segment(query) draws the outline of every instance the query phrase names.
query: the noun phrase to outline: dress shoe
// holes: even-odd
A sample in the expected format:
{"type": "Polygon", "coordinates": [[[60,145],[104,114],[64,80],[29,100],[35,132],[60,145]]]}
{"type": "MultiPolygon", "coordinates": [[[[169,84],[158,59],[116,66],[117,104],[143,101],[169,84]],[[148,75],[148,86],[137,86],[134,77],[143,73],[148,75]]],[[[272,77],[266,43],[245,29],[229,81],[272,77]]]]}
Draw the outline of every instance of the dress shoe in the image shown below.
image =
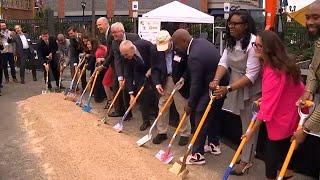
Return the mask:
{"type": "Polygon", "coordinates": [[[148,122],[143,122],[143,123],[140,127],[140,131],[143,131],[147,129],[147,128],[151,126],[151,125],[150,121],[146,121],[148,122]]]}
{"type": "Polygon", "coordinates": [[[5,83],[8,84],[9,83],[9,79],[6,79],[5,83]]]}
{"type": "Polygon", "coordinates": [[[152,140],[153,144],[160,144],[167,139],[167,134],[157,134],[157,136],[152,140]]]}
{"type": "Polygon", "coordinates": [[[121,117],[122,115],[116,112],[112,112],[107,115],[110,117],[121,117]]]}
{"type": "Polygon", "coordinates": [[[181,136],[178,144],[179,146],[183,146],[187,145],[189,141],[189,137],[185,136],[181,136]]]}
{"type": "Polygon", "coordinates": [[[15,78],[13,78],[13,82],[18,83],[18,80],[15,78]]]}
{"type": "Polygon", "coordinates": [[[35,77],[33,77],[33,81],[37,81],[37,78],[35,77]]]}
{"type": "Polygon", "coordinates": [[[25,81],[23,80],[21,80],[21,84],[25,84],[25,81]]]}

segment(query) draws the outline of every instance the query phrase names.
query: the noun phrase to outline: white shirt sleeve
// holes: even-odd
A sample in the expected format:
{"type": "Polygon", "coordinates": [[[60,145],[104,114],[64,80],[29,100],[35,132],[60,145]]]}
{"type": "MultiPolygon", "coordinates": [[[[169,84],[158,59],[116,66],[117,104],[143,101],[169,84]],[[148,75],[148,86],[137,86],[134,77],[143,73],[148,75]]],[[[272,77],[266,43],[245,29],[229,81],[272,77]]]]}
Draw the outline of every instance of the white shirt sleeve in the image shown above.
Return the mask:
{"type": "Polygon", "coordinates": [[[222,56],[220,59],[218,66],[219,65],[220,65],[226,68],[227,70],[229,68],[227,54],[227,49],[224,49],[222,56]]]}
{"type": "Polygon", "coordinates": [[[251,45],[248,50],[248,56],[247,63],[246,74],[245,74],[253,84],[258,77],[260,72],[261,66],[261,64],[258,57],[255,56],[255,52],[253,47],[251,45]]]}

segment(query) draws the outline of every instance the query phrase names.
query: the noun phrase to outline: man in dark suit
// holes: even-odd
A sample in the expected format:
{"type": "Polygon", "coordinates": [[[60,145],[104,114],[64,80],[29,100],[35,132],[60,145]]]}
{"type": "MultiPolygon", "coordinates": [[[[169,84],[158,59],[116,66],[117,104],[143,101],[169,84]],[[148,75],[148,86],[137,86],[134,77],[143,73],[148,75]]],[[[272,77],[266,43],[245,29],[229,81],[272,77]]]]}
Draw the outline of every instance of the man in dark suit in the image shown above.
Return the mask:
{"type": "Polygon", "coordinates": [[[15,54],[19,57],[20,65],[20,74],[21,84],[25,84],[25,74],[26,62],[28,58],[31,68],[34,82],[35,81],[37,81],[36,72],[36,67],[34,57],[34,49],[32,46],[31,40],[29,35],[25,33],[22,32],[22,29],[20,25],[16,25],[15,28],[16,35],[14,36],[13,41],[15,44],[15,54]]]}
{"type": "MultiPolygon", "coordinates": [[[[131,33],[127,33],[125,32],[123,24],[119,22],[117,22],[111,25],[111,32],[114,39],[112,42],[112,46],[111,48],[113,55],[114,66],[114,70],[116,75],[116,81],[114,84],[115,88],[114,89],[115,93],[124,82],[124,58],[121,54],[119,48],[120,43],[124,40],[130,40],[131,42],[135,42],[135,41],[140,39],[140,37],[136,34],[131,33]]],[[[128,107],[129,107],[129,96],[127,90],[124,90],[120,95],[116,107],[115,106],[116,111],[109,114],[110,117],[118,117],[123,115],[128,107]]],[[[132,117],[132,116],[131,112],[128,116],[128,118],[132,117]]]]}
{"type": "MultiPolygon", "coordinates": [[[[190,74],[191,81],[190,84],[190,95],[187,103],[185,106],[185,111],[189,114],[192,110],[195,114],[195,118],[197,127],[209,101],[209,83],[214,78],[214,74],[217,68],[220,58],[219,52],[213,44],[204,39],[193,39],[189,33],[189,32],[183,29],[177,29],[172,37],[176,50],[187,55],[188,57],[188,67],[190,74]]],[[[192,154],[188,156],[187,161],[188,164],[205,164],[204,152],[208,152],[212,154],[217,155],[221,153],[219,146],[219,139],[218,137],[220,128],[219,125],[219,119],[215,118],[220,114],[224,99],[216,100],[197,139],[193,147],[192,154]],[[205,145],[206,139],[208,135],[208,145],[205,145]]],[[[228,77],[224,77],[221,81],[221,83],[227,85],[228,83],[228,77]]]]}
{"type": "Polygon", "coordinates": [[[154,119],[156,115],[152,112],[157,112],[157,108],[158,102],[156,95],[151,86],[151,82],[147,79],[151,74],[151,59],[156,55],[156,51],[154,46],[151,42],[144,40],[138,40],[133,43],[128,40],[123,40],[120,45],[119,49],[121,54],[124,58],[124,62],[123,62],[125,83],[126,87],[129,92],[130,96],[130,104],[132,104],[136,94],[139,90],[144,84],[144,90],[140,96],[138,102],[140,106],[140,110],[142,115],[143,123],[140,127],[140,131],[144,131],[151,125],[150,121],[154,119]]]}
{"type": "MultiPolygon", "coordinates": [[[[172,91],[177,84],[183,85],[181,89],[174,96],[174,103],[178,113],[181,118],[184,112],[184,104],[187,102],[189,85],[189,80],[187,68],[187,60],[186,56],[182,57],[177,54],[174,50],[174,46],[171,41],[171,37],[168,31],[163,30],[158,33],[156,41],[157,47],[157,54],[152,60],[152,78],[153,82],[156,86],[157,91],[161,95],[159,101],[159,109],[161,109],[164,105],[168,99],[172,91]]],[[[161,118],[157,124],[158,134],[153,140],[153,144],[159,144],[167,139],[167,132],[169,124],[169,111],[165,111],[161,118]]],[[[185,121],[187,122],[181,127],[180,131],[181,137],[179,143],[180,146],[183,146],[187,144],[189,139],[190,134],[189,121],[185,121]]]]}
{"type": "MultiPolygon", "coordinates": [[[[59,87],[59,78],[60,74],[59,63],[59,58],[58,58],[56,53],[58,50],[58,46],[57,42],[55,38],[49,36],[48,31],[44,30],[41,36],[41,40],[39,43],[38,49],[39,53],[39,57],[44,67],[44,73],[45,81],[47,76],[47,72],[52,72],[54,79],[55,79],[57,88],[59,87]]],[[[49,74],[48,83],[48,88],[50,89],[52,88],[50,76],[49,74]]]]}

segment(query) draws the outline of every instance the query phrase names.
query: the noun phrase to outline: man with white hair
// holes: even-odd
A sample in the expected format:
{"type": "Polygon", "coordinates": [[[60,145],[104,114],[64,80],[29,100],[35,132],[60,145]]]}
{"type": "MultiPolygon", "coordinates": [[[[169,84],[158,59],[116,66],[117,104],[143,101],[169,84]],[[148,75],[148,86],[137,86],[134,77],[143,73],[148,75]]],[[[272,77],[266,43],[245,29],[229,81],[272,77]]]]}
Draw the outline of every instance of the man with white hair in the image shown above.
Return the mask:
{"type": "MultiPolygon", "coordinates": [[[[124,82],[124,57],[122,57],[119,48],[120,43],[124,40],[130,40],[131,42],[135,42],[135,41],[140,39],[140,37],[136,34],[130,33],[126,33],[123,24],[119,22],[115,22],[117,23],[112,24],[110,29],[114,40],[112,41],[112,45],[111,49],[113,57],[115,74],[116,74],[116,80],[119,81],[114,83],[115,89],[114,87],[115,92],[119,89],[119,85],[120,87],[124,82]]],[[[110,117],[118,117],[123,116],[126,110],[129,106],[129,98],[127,90],[123,91],[118,99],[118,103],[116,107],[116,111],[109,114],[110,117]]],[[[127,117],[129,117],[126,119],[130,119],[132,116],[131,112],[127,117]]],[[[107,59],[108,62],[111,59],[107,59]]],[[[107,67],[106,64],[105,67],[107,67]]]]}
{"type": "Polygon", "coordinates": [[[155,47],[151,42],[144,40],[138,40],[133,43],[128,40],[123,40],[120,45],[119,49],[124,61],[124,78],[126,79],[125,84],[130,96],[130,104],[132,104],[136,94],[139,90],[144,84],[144,89],[138,100],[143,121],[142,125],[140,127],[140,131],[144,131],[151,125],[151,121],[155,119],[156,114],[154,112],[158,112],[157,103],[158,105],[158,100],[154,91],[151,86],[149,78],[151,74],[151,61],[157,54],[155,47]]]}
{"type": "Polygon", "coordinates": [[[57,36],[58,52],[58,56],[60,61],[63,62],[63,68],[62,66],[63,71],[69,64],[70,60],[70,40],[65,38],[66,37],[62,34],[58,34],[57,36]]]}

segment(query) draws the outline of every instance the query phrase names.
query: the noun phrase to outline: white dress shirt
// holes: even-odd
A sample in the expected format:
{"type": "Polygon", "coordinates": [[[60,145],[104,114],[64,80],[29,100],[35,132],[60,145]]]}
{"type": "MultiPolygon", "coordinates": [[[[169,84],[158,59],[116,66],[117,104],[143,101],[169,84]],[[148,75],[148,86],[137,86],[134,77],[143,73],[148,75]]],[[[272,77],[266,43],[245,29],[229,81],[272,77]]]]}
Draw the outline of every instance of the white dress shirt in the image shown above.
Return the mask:
{"type": "MultiPolygon", "coordinates": [[[[246,51],[248,54],[247,65],[246,72],[245,76],[253,83],[254,83],[258,76],[261,67],[259,59],[255,56],[255,52],[253,46],[252,47],[252,42],[255,42],[256,38],[256,36],[252,34],[251,33],[251,37],[250,42],[246,50],[246,51]]],[[[222,56],[219,62],[219,64],[227,69],[229,68],[228,59],[228,53],[229,49],[225,48],[222,56]]],[[[237,50],[242,50],[242,48],[240,40],[235,42],[237,43],[236,44],[234,48],[237,50]]]]}
{"type": "Polygon", "coordinates": [[[23,46],[23,49],[29,49],[29,45],[25,35],[23,34],[21,34],[19,35],[23,46]]]}

